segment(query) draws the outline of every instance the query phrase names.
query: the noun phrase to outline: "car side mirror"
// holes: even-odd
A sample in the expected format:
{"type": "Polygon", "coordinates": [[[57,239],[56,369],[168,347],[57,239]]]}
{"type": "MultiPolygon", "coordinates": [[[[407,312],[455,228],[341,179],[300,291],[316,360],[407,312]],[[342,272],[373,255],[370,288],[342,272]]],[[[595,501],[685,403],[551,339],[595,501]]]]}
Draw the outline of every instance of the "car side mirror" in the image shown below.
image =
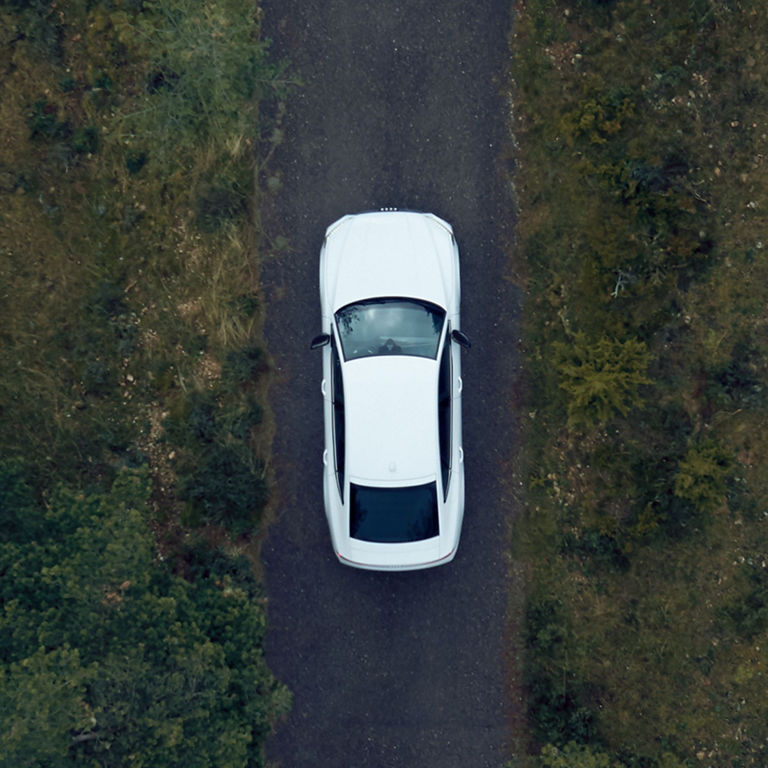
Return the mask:
{"type": "Polygon", "coordinates": [[[458,329],[454,329],[451,333],[451,339],[459,344],[462,348],[469,349],[471,346],[471,342],[467,335],[458,329]]]}
{"type": "Polygon", "coordinates": [[[313,338],[310,344],[310,349],[317,349],[323,347],[329,343],[331,338],[329,333],[322,333],[317,336],[313,338]]]}

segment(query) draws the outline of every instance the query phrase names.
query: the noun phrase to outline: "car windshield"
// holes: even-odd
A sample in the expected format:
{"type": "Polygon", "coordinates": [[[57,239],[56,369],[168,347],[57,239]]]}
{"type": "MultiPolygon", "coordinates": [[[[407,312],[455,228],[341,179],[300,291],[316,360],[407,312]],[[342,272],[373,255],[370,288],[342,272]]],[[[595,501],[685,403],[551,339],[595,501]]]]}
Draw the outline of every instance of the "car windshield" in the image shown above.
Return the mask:
{"type": "Polygon", "coordinates": [[[443,309],[429,302],[402,298],[383,298],[364,301],[348,305],[337,311],[335,316],[345,359],[350,360],[362,357],[391,354],[419,356],[436,359],[445,313],[443,309]]]}
{"type": "Polygon", "coordinates": [[[437,536],[439,532],[436,486],[435,481],[424,485],[392,488],[370,487],[351,484],[350,489],[351,510],[350,515],[350,537],[364,541],[387,543],[400,543],[424,540],[437,536]]]}

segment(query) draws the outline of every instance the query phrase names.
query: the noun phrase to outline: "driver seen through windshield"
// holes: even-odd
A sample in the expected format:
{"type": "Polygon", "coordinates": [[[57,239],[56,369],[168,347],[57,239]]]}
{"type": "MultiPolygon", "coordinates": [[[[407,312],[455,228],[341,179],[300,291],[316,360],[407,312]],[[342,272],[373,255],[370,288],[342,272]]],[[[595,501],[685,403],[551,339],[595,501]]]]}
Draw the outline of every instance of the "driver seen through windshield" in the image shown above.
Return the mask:
{"type": "Polygon", "coordinates": [[[433,303],[412,299],[394,298],[368,300],[347,305],[335,313],[345,360],[378,355],[409,355],[436,359],[440,337],[445,317],[445,311],[433,303]]]}

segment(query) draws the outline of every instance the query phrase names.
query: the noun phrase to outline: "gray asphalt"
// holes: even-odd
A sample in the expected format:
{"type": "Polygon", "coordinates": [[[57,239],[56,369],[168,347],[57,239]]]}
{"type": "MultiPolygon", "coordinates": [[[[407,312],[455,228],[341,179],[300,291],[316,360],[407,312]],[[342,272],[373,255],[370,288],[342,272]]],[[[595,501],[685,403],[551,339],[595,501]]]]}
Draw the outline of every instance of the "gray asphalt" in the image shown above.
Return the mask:
{"type": "Polygon", "coordinates": [[[509,757],[515,713],[505,674],[505,634],[509,590],[514,588],[507,559],[509,519],[515,512],[507,478],[516,435],[513,395],[517,382],[519,293],[508,278],[508,248],[515,223],[501,168],[508,108],[501,94],[508,54],[511,0],[262,0],[264,33],[273,40],[274,56],[289,58],[303,85],[287,104],[286,140],[269,169],[282,173],[283,186],[266,221],[271,236],[287,235],[291,248],[267,262],[261,278],[267,304],[266,336],[277,372],[270,396],[277,426],[274,459],[278,493],[277,516],[262,550],[268,603],[267,660],[274,674],[294,691],[294,708],[267,743],[268,762],[281,768],[486,768],[500,768],[509,757]],[[434,212],[453,224],[462,256],[462,328],[472,337],[473,347],[464,357],[464,439],[467,503],[461,547],[453,563],[430,571],[396,574],[361,572],[336,563],[322,507],[322,445],[321,356],[307,347],[319,328],[317,261],[325,227],[342,214],[395,206],[434,212]]]}

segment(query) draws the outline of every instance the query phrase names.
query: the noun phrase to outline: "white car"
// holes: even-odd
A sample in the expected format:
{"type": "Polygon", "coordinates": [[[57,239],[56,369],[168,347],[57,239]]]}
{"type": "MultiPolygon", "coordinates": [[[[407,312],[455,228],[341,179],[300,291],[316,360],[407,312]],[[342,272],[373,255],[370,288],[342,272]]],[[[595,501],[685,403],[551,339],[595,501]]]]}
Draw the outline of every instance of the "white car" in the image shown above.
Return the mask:
{"type": "Polygon", "coordinates": [[[460,347],[469,347],[469,340],[460,330],[460,287],[458,250],[451,226],[433,214],[389,210],[343,217],[327,228],[320,258],[320,291],[323,332],[312,341],[312,348],[323,348],[324,445],[324,503],[334,549],[342,564],[373,570],[408,570],[428,568],[450,562],[457,552],[464,510],[460,347]]]}

